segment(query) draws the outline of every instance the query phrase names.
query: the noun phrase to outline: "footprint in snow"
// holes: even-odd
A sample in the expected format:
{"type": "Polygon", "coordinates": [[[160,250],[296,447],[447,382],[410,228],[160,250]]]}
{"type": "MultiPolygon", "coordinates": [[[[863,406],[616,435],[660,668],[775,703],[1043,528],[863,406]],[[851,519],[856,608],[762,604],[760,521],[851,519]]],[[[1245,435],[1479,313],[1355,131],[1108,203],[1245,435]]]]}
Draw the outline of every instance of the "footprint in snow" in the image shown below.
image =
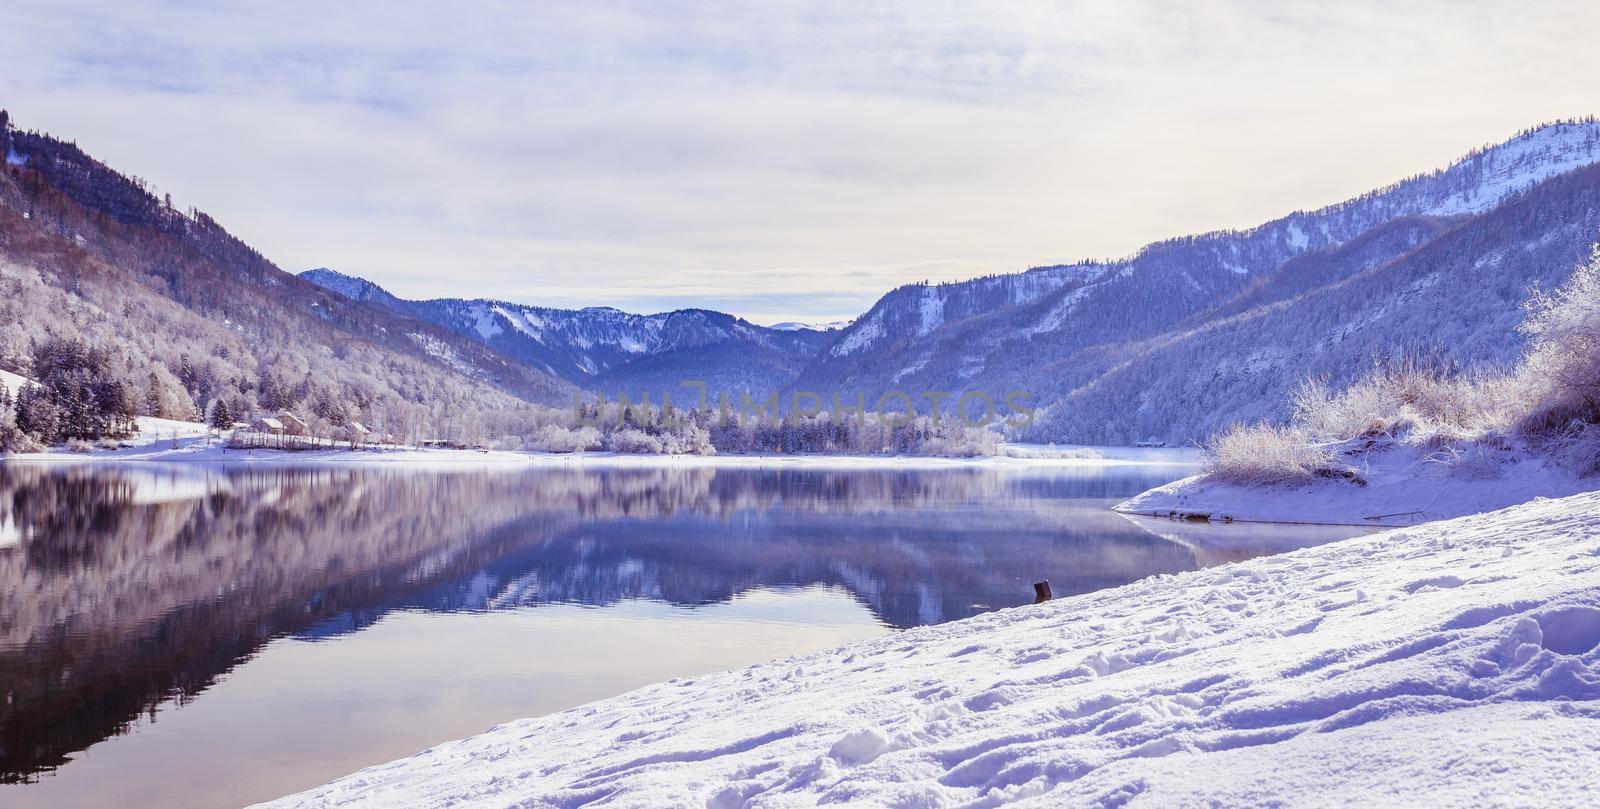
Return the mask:
{"type": "Polygon", "coordinates": [[[1405,585],[1401,588],[1411,594],[1432,590],[1451,589],[1465,584],[1465,580],[1457,576],[1448,574],[1416,580],[1405,585]]]}
{"type": "Polygon", "coordinates": [[[1571,606],[1551,610],[1535,617],[1541,632],[1539,642],[1542,647],[1558,654],[1577,656],[1585,656],[1600,646],[1600,608],[1589,606],[1571,606]]]}

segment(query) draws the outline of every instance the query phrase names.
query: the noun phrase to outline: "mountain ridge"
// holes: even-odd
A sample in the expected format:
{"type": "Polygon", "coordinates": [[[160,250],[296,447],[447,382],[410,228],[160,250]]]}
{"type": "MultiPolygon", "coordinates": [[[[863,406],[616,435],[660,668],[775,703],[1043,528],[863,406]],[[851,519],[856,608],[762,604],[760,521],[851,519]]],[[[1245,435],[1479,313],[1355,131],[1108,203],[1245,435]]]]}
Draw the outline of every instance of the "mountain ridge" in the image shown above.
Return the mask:
{"type": "Polygon", "coordinates": [[[403,299],[366,279],[323,268],[300,272],[299,277],[352,299],[377,305],[435,324],[582,387],[610,396],[675,395],[682,401],[684,382],[704,382],[713,397],[718,393],[764,395],[790,383],[832,333],[810,329],[779,329],[761,326],[732,315],[707,309],[689,308],[651,314],[635,314],[604,306],[570,310],[482,298],[403,299]]]}
{"type": "Polygon", "coordinates": [[[1017,389],[1032,392],[1042,416],[1027,437],[1071,441],[1192,440],[1235,419],[1282,417],[1287,385],[1313,370],[1337,385],[1349,372],[1305,353],[1332,350],[1346,365],[1386,361],[1403,352],[1441,357],[1465,369],[1515,354],[1520,306],[1532,286],[1559,283],[1600,233],[1592,180],[1600,176],[1600,123],[1590,117],[1543,124],[1429,171],[1333,205],[1297,211],[1249,229],[1215,231],[1152,242],[1126,258],[1048,265],[956,282],[899,286],[842,329],[818,329],[792,323],[763,326],[708,308],[635,315],[606,306],[572,310],[480,298],[402,299],[369,280],[320,267],[292,276],[198,210],[178,211],[139,181],[98,162],[71,142],[13,128],[7,115],[0,126],[0,281],[17,301],[46,301],[36,311],[0,312],[0,365],[18,369],[31,334],[57,326],[44,312],[63,312],[84,335],[129,345],[137,379],[148,373],[162,412],[192,412],[221,395],[256,404],[291,399],[345,419],[327,400],[349,401],[364,418],[416,425],[465,407],[475,424],[522,401],[564,406],[582,391],[634,398],[667,394],[690,406],[699,383],[710,396],[808,391],[873,401],[888,391],[989,394],[997,403],[1017,389]],[[1184,402],[1205,402],[1206,417],[1180,412],[1184,402]],[[1304,331],[1308,322],[1340,336],[1335,342],[1304,331]],[[401,381],[420,372],[428,383],[401,381]]]}
{"type": "MultiPolygon", "coordinates": [[[[797,381],[797,388],[862,390],[871,398],[893,389],[950,392],[984,390],[999,401],[1002,392],[1019,386],[1050,395],[1086,384],[1118,363],[1125,347],[1243,306],[1246,294],[1260,296],[1261,279],[1285,267],[1314,265],[1316,257],[1394,222],[1410,221],[1417,228],[1437,231],[1492,211],[1542,182],[1600,162],[1600,122],[1587,118],[1551,123],[1525,131],[1503,143],[1476,150],[1449,165],[1315,211],[1298,211],[1246,230],[1216,231],[1154,242],[1124,259],[1036,267],[1025,272],[936,285],[906,285],[888,293],[840,335],[797,381]],[[1067,375],[1065,380],[1041,378],[1045,366],[1067,375]]],[[[1325,270],[1324,283],[1360,269],[1355,265],[1325,270]]],[[[1043,435],[1054,440],[1091,440],[1086,432],[1043,435]]],[[[1395,254],[1418,245],[1394,243],[1395,254]]]]}

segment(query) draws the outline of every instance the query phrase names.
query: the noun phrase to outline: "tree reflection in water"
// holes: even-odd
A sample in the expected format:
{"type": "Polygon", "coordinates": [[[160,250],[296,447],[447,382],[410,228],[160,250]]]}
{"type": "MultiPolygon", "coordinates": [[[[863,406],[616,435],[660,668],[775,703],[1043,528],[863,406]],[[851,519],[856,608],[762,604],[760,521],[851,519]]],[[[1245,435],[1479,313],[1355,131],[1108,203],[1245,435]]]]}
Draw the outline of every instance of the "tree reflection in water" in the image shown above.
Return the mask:
{"type": "Polygon", "coordinates": [[[1059,597],[1272,550],[1270,541],[1233,549],[1215,560],[1105,510],[1117,500],[1180,475],[1182,468],[1037,472],[995,469],[802,471],[695,468],[620,469],[522,468],[443,472],[361,468],[161,467],[109,468],[0,464],[0,727],[0,782],[27,781],[66,762],[72,753],[127,729],[166,702],[185,704],[276,637],[331,638],[356,631],[395,610],[496,611],[552,604],[608,605],[639,598],[688,607],[724,602],[747,590],[824,585],[845,589],[887,627],[911,628],[1032,601],[1031,581],[1048,577],[1059,597]]]}

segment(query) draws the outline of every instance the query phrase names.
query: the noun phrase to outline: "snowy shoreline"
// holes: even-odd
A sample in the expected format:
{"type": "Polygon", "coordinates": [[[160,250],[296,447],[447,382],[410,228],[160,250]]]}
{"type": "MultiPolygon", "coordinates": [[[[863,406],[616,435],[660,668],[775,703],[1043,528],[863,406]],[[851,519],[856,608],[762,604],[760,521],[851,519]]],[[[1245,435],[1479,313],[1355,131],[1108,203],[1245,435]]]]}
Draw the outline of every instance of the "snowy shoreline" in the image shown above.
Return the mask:
{"type": "Polygon", "coordinates": [[[1249,485],[1221,481],[1202,474],[1181,479],[1132,497],[1112,509],[1122,514],[1202,522],[1232,522],[1379,527],[1401,527],[1503,509],[1541,497],[1562,497],[1597,489],[1600,480],[1575,478],[1546,459],[1525,455],[1495,469],[1491,477],[1461,477],[1417,448],[1399,447],[1366,458],[1355,481],[1341,478],[1322,478],[1299,484],[1249,485]]]}
{"type": "Polygon", "coordinates": [[[1040,805],[1267,805],[1279,803],[1398,803],[1579,805],[1600,788],[1596,719],[1600,719],[1600,492],[1383,533],[995,613],[733,671],[665,683],[540,718],[520,720],[266,804],[275,807],[574,805],[603,798],[611,805],[779,806],[828,802],[937,806],[1033,803],[1040,805]]]}
{"type": "Polygon", "coordinates": [[[626,468],[674,467],[703,468],[886,469],[1034,469],[1133,466],[1190,466],[1180,462],[1152,462],[1112,459],[1045,459],[996,456],[982,457],[806,455],[709,455],[627,454],[599,452],[566,454],[503,451],[403,450],[390,451],[342,450],[289,452],[265,450],[222,450],[218,452],[127,455],[111,454],[35,453],[0,456],[0,463],[91,464],[170,464],[351,465],[462,466],[479,465],[492,466],[626,468]]]}
{"type": "Polygon", "coordinates": [[[399,447],[330,448],[293,451],[270,449],[228,449],[217,439],[207,439],[206,425],[140,417],[141,431],[125,447],[77,453],[61,450],[0,456],[0,462],[82,463],[315,464],[438,466],[505,465],[613,468],[662,467],[853,469],[1033,468],[1119,466],[1193,466],[1199,463],[1198,455],[1186,450],[1149,451],[1125,448],[1051,447],[1036,445],[1003,445],[1003,455],[960,457],[894,455],[753,454],[684,455],[601,452],[561,453],[526,451],[399,447]]]}

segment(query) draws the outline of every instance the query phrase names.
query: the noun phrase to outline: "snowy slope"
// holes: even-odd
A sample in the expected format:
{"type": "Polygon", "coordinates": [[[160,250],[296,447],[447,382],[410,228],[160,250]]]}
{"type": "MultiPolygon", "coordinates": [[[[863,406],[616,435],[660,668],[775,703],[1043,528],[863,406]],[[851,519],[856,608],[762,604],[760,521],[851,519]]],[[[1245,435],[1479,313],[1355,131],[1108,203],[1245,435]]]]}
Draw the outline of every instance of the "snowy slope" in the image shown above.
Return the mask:
{"type": "Polygon", "coordinates": [[[516,721],[270,804],[277,807],[713,806],[788,806],[838,803],[932,807],[1022,803],[1042,806],[1495,805],[1585,805],[1600,785],[1600,541],[1600,493],[1364,537],[1203,571],[1148,579],[1120,588],[910,631],[825,652],[648,688],[542,718],[516,721]]]}
{"type": "Polygon", "coordinates": [[[30,382],[27,378],[8,371],[0,370],[0,386],[4,387],[12,397],[16,396],[22,387],[30,382]]]}
{"type": "MultiPolygon", "coordinates": [[[[1436,230],[1407,221],[1391,224],[1337,249],[1303,257],[1259,278],[1247,291],[1150,340],[1118,346],[1117,364],[1089,379],[1039,393],[1047,409],[1036,422],[1041,435],[1111,443],[1152,436],[1173,441],[1204,438],[1232,423],[1285,419],[1293,391],[1303,380],[1316,378],[1337,391],[1404,356],[1470,371],[1508,368],[1523,352],[1523,305],[1534,288],[1557,288],[1589,257],[1600,230],[1600,165],[1557,177],[1483,215],[1436,230]]],[[[1043,351],[1029,351],[1043,379],[1071,378],[1084,355],[1040,362],[1043,351]]]]}

